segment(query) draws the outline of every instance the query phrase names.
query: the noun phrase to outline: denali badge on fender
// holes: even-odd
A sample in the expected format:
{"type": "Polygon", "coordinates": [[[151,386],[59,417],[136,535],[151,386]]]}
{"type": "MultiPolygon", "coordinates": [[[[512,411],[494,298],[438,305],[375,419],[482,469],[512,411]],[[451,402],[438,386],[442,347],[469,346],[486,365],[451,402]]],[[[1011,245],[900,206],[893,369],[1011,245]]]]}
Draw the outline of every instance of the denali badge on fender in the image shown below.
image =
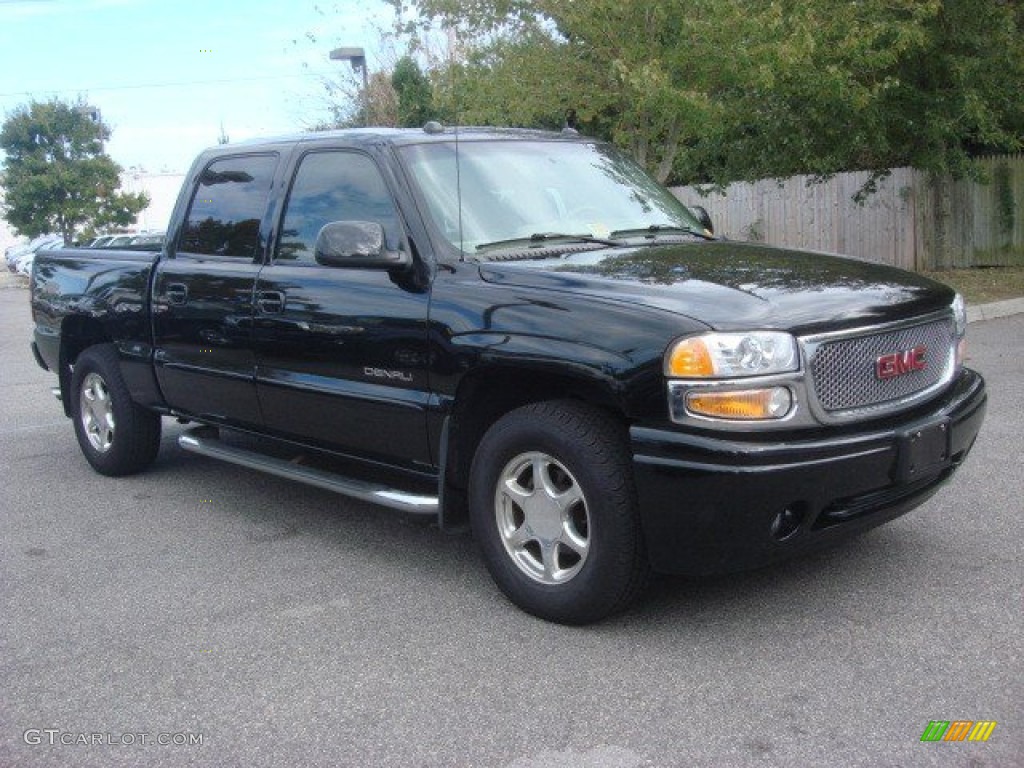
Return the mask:
{"type": "Polygon", "coordinates": [[[885,380],[897,377],[915,371],[924,370],[927,366],[925,358],[926,349],[923,345],[912,349],[884,355],[876,359],[875,364],[877,378],[885,380]]]}
{"type": "Polygon", "coordinates": [[[408,383],[413,382],[413,376],[407,372],[388,370],[372,367],[364,367],[363,372],[367,377],[382,378],[392,380],[396,379],[408,383]]]}

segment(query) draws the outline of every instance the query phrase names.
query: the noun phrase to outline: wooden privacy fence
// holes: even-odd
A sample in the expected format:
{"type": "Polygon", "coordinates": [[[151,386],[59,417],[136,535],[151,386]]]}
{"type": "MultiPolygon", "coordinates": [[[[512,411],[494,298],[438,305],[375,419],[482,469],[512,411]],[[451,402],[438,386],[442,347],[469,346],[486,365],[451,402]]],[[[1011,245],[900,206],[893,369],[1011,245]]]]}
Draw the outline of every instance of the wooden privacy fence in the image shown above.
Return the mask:
{"type": "Polygon", "coordinates": [[[685,204],[702,205],[709,211],[718,233],[732,239],[762,241],[771,244],[833,252],[913,270],[925,270],[976,266],[1024,265],[1024,154],[981,158],[979,162],[989,183],[983,184],[934,175],[909,168],[898,168],[878,183],[878,190],[859,205],[853,198],[871,175],[867,172],[843,173],[815,185],[809,176],[731,184],[724,192],[702,196],[696,187],[677,187],[672,190],[685,204]]]}

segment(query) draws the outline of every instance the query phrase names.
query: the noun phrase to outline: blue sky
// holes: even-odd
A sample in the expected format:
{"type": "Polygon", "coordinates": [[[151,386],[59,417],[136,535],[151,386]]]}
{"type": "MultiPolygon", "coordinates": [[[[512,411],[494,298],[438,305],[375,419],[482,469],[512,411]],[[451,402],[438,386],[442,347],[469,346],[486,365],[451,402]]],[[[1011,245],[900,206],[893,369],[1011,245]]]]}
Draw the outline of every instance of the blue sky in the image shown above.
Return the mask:
{"type": "Polygon", "coordinates": [[[123,167],[141,166],[150,171],[185,171],[199,150],[216,142],[221,124],[232,141],[299,130],[327,116],[322,77],[352,75],[348,64],[328,60],[329,49],[340,46],[361,46],[368,50],[370,69],[374,70],[379,28],[388,25],[392,10],[379,0],[87,0],[0,0],[0,112],[5,117],[19,105],[56,96],[71,101],[80,94],[99,109],[114,133],[106,151],[123,167]]]}

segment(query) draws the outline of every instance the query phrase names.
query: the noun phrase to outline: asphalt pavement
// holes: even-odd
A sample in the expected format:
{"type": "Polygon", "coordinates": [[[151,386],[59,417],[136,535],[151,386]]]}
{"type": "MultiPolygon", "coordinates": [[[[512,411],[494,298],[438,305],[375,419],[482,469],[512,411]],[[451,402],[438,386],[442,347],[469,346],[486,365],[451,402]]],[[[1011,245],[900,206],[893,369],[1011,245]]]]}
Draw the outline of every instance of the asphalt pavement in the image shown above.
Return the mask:
{"type": "Polygon", "coordinates": [[[149,472],[132,478],[106,479],[90,471],[50,390],[56,379],[36,366],[28,350],[31,325],[24,288],[0,289],[0,685],[0,767],[73,766],[497,766],[503,768],[639,768],[643,766],[1021,766],[1024,762],[1021,499],[1024,488],[1024,314],[971,323],[969,362],[986,376],[990,390],[989,416],[973,453],[954,480],[922,508],[837,549],[754,573],[706,580],[660,579],[638,607],[621,617],[584,629],[551,625],[517,611],[494,588],[468,534],[446,534],[419,520],[179,451],[174,441],[180,427],[167,420],[160,458],[149,472]],[[933,721],[996,721],[987,742],[921,742],[924,730],[933,721]]]}

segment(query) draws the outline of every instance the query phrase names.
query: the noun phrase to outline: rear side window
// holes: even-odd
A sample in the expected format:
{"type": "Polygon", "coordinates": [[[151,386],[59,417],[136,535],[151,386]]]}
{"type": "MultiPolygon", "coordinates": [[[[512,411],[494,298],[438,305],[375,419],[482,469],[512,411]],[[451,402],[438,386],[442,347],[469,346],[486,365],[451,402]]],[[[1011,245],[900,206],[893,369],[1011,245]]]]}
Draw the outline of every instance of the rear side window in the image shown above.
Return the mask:
{"type": "Polygon", "coordinates": [[[252,259],[260,253],[260,224],[267,205],[277,161],[276,154],[223,158],[210,163],[203,172],[189,210],[179,246],[181,252],[252,259]]]}
{"type": "Polygon", "coordinates": [[[275,260],[315,264],[314,247],[318,233],[325,224],[335,221],[365,221],[379,223],[384,229],[387,249],[398,250],[402,243],[398,214],[380,171],[369,157],[355,152],[327,151],[307,154],[301,161],[288,200],[275,260]]]}

